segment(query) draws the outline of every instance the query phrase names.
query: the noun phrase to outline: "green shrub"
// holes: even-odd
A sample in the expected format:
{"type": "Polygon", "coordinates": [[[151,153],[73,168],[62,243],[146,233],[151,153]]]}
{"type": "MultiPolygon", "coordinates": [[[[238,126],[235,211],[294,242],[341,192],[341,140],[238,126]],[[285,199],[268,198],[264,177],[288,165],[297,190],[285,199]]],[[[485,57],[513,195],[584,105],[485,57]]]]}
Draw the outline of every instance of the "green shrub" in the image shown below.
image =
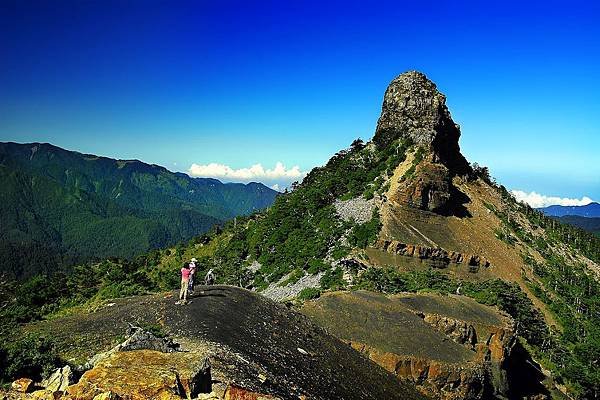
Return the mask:
{"type": "Polygon", "coordinates": [[[298,299],[302,301],[310,300],[313,299],[318,298],[321,294],[321,290],[318,288],[304,288],[298,295],[298,299]]]}
{"type": "Polygon", "coordinates": [[[43,337],[30,334],[12,341],[0,343],[0,381],[5,382],[10,382],[22,377],[27,377],[39,381],[61,365],[61,361],[56,353],[54,345],[52,341],[43,337]]]}
{"type": "Polygon", "coordinates": [[[381,228],[381,224],[379,216],[377,210],[374,210],[371,220],[363,224],[359,225],[355,225],[348,236],[348,242],[354,247],[365,248],[370,245],[374,244],[377,238],[379,232],[381,228]]]}
{"type": "Polygon", "coordinates": [[[321,288],[325,290],[327,289],[331,289],[335,290],[343,288],[345,286],[345,282],[343,279],[343,273],[342,268],[338,267],[334,269],[328,269],[322,277],[321,276],[320,282],[321,288]]]}

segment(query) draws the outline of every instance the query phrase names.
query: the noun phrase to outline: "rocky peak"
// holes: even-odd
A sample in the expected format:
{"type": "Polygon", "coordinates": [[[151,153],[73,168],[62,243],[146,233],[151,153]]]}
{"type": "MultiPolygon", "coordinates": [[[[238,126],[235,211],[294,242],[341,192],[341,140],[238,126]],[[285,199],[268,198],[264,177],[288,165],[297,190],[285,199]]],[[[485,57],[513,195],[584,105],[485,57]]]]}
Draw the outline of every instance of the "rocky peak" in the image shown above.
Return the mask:
{"type": "Polygon", "coordinates": [[[440,161],[456,174],[462,174],[468,170],[468,164],[460,152],[458,141],[460,137],[460,127],[454,123],[446,106],[446,97],[438,90],[436,85],[422,73],[417,71],[408,71],[395,78],[390,84],[385,92],[381,115],[378,121],[374,141],[379,146],[385,146],[399,138],[410,138],[413,142],[430,150],[433,155],[433,159],[440,161]]]}

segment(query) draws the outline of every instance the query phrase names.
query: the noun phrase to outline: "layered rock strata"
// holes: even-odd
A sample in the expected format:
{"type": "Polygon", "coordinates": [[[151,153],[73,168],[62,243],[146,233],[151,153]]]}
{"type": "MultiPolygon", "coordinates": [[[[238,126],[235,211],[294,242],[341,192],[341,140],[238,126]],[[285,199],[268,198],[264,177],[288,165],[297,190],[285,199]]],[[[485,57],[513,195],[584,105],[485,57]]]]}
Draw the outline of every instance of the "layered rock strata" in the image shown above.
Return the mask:
{"type": "Polygon", "coordinates": [[[409,244],[397,241],[381,239],[376,242],[374,246],[376,248],[394,254],[428,260],[439,261],[447,264],[449,263],[462,264],[476,268],[482,267],[486,268],[491,266],[490,262],[483,256],[472,254],[467,254],[455,251],[450,251],[437,247],[430,247],[421,245],[409,244]]]}

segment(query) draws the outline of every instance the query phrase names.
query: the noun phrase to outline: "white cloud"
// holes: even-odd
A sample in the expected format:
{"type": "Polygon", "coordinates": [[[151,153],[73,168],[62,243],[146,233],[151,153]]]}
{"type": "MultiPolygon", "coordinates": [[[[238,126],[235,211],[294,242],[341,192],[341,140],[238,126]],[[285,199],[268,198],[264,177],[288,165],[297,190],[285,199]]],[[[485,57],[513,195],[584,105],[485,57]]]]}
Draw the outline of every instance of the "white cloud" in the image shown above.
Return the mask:
{"type": "Polygon", "coordinates": [[[553,196],[548,196],[532,192],[528,193],[518,190],[512,190],[511,192],[518,201],[526,203],[535,208],[545,207],[551,205],[574,206],[579,206],[586,205],[594,201],[590,198],[584,195],[581,199],[571,198],[564,198],[553,196]]]}
{"type": "Polygon", "coordinates": [[[271,186],[271,190],[272,188],[273,190],[281,192],[282,190],[279,184],[276,183],[271,186]]]}
{"type": "Polygon", "coordinates": [[[207,165],[192,164],[188,171],[190,176],[215,178],[220,180],[242,182],[258,181],[276,186],[276,190],[289,185],[294,181],[299,181],[306,175],[305,171],[300,170],[299,166],[294,166],[288,169],[282,162],[277,162],[273,169],[266,169],[259,163],[246,168],[234,169],[227,165],[215,163],[205,164],[207,165]]]}

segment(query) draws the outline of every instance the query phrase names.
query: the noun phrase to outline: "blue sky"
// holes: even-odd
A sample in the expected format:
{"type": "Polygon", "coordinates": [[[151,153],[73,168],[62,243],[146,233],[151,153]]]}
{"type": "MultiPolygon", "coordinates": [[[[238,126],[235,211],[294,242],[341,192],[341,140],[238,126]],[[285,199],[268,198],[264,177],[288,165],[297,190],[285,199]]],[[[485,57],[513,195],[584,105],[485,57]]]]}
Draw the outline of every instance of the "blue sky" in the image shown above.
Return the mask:
{"type": "Polygon", "coordinates": [[[254,174],[268,183],[286,184],[286,175],[277,181],[277,162],[284,164],[284,176],[293,165],[303,172],[322,163],[357,137],[372,138],[386,85],[399,73],[416,68],[427,74],[446,95],[454,120],[462,126],[461,147],[468,159],[490,167],[493,175],[508,188],[562,197],[600,199],[600,12],[600,6],[589,1],[499,2],[321,2],[301,1],[245,2],[225,1],[49,1],[5,0],[0,15],[0,141],[44,141],[77,151],[160,164],[178,172],[213,163],[232,177],[254,174]],[[260,163],[263,168],[243,170],[260,163]]]}

